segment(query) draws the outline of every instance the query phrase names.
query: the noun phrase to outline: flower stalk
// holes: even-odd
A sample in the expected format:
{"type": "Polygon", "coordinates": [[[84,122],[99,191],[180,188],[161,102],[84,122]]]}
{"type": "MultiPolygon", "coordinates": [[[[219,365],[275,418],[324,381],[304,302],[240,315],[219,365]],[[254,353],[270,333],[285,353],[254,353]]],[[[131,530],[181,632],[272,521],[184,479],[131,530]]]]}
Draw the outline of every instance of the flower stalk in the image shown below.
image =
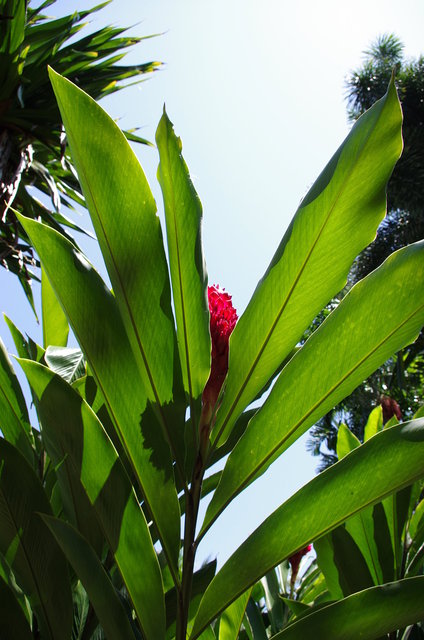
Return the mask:
{"type": "Polygon", "coordinates": [[[188,620],[196,552],[197,548],[196,533],[196,528],[203,480],[206,469],[206,461],[210,443],[209,438],[217,408],[219,404],[220,393],[228,370],[229,350],[229,338],[235,326],[238,317],[236,311],[232,305],[231,296],[218,286],[214,285],[208,287],[208,297],[210,317],[211,351],[211,371],[202,395],[202,409],[198,427],[199,433],[199,446],[193,469],[190,487],[186,492],[185,501],[185,519],[182,580],[179,594],[176,633],[176,640],[186,640],[188,620]]]}

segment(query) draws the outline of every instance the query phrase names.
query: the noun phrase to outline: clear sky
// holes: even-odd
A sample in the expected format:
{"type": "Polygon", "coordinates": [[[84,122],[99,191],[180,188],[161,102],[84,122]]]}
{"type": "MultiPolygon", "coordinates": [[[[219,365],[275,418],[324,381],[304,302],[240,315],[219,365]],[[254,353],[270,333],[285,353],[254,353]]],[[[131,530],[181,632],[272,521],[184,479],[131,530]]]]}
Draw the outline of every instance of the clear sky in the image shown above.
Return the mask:
{"type": "MultiPolygon", "coordinates": [[[[163,34],[138,45],[127,58],[129,62],[160,60],[167,64],[149,80],[105,100],[103,105],[125,128],[142,125],[141,134],[152,140],[164,105],[183,143],[183,152],[204,208],[203,242],[210,280],[228,289],[239,312],[243,311],[301,199],[349,131],[344,100],[346,75],[361,63],[362,53],[377,35],[392,31],[404,41],[406,57],[424,53],[424,0],[358,0],[354,3],[332,0],[287,2],[278,0],[116,0],[94,18],[93,29],[105,24],[136,25],[131,31],[136,35],[163,34]]],[[[313,475],[317,462],[306,453],[304,437],[275,464],[262,479],[238,498],[201,544],[200,559],[218,554],[220,564],[263,519],[313,475]]],[[[15,280],[0,270],[1,310],[6,312],[22,330],[39,339],[40,334],[15,280]]],[[[161,195],[156,183],[157,150],[137,147],[137,151],[161,210],[161,195]]],[[[48,10],[54,15],[88,6],[86,2],[63,0],[48,10]]],[[[81,243],[98,268],[103,269],[93,241],[81,243]]],[[[1,324],[0,334],[13,353],[5,324],[1,324]]]]}

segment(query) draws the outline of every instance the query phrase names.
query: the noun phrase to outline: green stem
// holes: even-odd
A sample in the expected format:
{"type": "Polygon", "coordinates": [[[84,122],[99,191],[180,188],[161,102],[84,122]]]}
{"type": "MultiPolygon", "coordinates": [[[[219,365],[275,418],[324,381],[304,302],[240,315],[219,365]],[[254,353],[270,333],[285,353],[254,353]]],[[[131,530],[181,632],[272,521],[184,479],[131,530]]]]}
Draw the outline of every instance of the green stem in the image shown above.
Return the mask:
{"type": "Polygon", "coordinates": [[[176,640],[186,640],[187,634],[187,628],[194,570],[194,565],[197,547],[195,538],[196,528],[204,470],[203,458],[199,451],[194,467],[192,480],[190,488],[186,495],[183,565],[181,588],[178,595],[178,607],[176,629],[176,640]]]}

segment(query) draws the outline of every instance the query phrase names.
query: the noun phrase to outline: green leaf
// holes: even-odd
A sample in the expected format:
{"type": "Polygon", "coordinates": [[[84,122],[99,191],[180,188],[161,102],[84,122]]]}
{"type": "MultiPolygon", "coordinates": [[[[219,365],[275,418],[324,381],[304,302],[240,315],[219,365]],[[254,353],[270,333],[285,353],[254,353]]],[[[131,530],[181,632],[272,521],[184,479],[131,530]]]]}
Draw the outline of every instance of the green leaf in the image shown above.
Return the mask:
{"type": "Polygon", "coordinates": [[[368,418],[364,431],[364,441],[368,440],[372,436],[383,428],[382,406],[379,405],[373,409],[368,418]]]}
{"type": "Polygon", "coordinates": [[[267,640],[268,638],[260,611],[259,612],[258,607],[251,597],[247,603],[246,611],[247,617],[255,640],[267,640]]]}
{"type": "Polygon", "coordinates": [[[237,640],[242,622],[245,614],[247,604],[251,593],[251,589],[249,589],[236,600],[221,614],[219,628],[219,640],[237,640]]]}
{"type": "Polygon", "coordinates": [[[20,605],[12,590],[0,576],[0,637],[5,639],[10,638],[19,638],[19,640],[33,640],[33,636],[30,629],[28,622],[20,605]]]}
{"type": "Polygon", "coordinates": [[[49,446],[58,449],[58,454],[67,455],[97,513],[110,547],[125,583],[140,622],[149,640],[164,637],[165,614],[161,573],[147,524],[132,487],[112,444],[93,411],[65,381],[49,369],[37,363],[21,360],[20,362],[39,401],[44,434],[49,446]],[[62,417],[58,422],[57,415],[60,410],[62,417]]]}
{"type": "Polygon", "coordinates": [[[230,558],[217,574],[206,591],[199,608],[191,638],[195,638],[203,628],[262,575],[288,557],[331,530],[365,507],[380,501],[387,495],[413,482],[424,474],[422,462],[424,451],[424,420],[420,419],[382,431],[334,465],[308,483],[264,521],[230,558]]]}
{"type": "Polygon", "coordinates": [[[147,401],[140,375],[117,308],[115,299],[93,267],[81,253],[60,234],[46,226],[26,218],[20,217],[21,222],[30,234],[35,247],[43,262],[46,273],[63,307],[106,403],[107,408],[136,478],[141,486],[147,507],[155,523],[175,578],[178,574],[177,566],[180,543],[180,515],[177,495],[174,483],[170,452],[147,401]]]}
{"type": "Polygon", "coordinates": [[[52,517],[43,516],[43,520],[49,528],[84,586],[99,621],[107,637],[122,640],[134,640],[134,635],[123,605],[104,568],[93,550],[80,533],[68,524],[62,521],[52,517]]]}
{"type": "Polygon", "coordinates": [[[84,356],[82,352],[79,348],[70,348],[64,347],[48,346],[45,353],[45,360],[48,366],[56,373],[69,383],[71,383],[83,377],[86,373],[84,356]]]}
{"type": "Polygon", "coordinates": [[[230,339],[230,360],[224,399],[218,413],[212,441],[221,444],[227,438],[238,415],[248,405],[300,339],[312,320],[327,302],[344,287],[352,262],[361,250],[372,241],[386,208],[385,186],[401,151],[401,112],[393,81],[386,95],[356,122],[349,135],[303,200],[266,273],[258,285],[246,310],[239,320],[230,339]]]}
{"type": "MultiPolygon", "coordinates": [[[[380,584],[396,579],[395,569],[394,552],[392,541],[385,511],[382,503],[377,503],[373,508],[372,514],[374,529],[374,543],[368,539],[368,548],[372,557],[372,561],[376,568],[376,572],[379,572],[376,584],[380,584]]],[[[365,547],[363,551],[365,557],[367,557],[365,547]]],[[[367,564],[371,566],[369,559],[367,564]]]]}
{"type": "Polygon", "coordinates": [[[5,347],[0,338],[0,413],[1,417],[0,424],[0,429],[6,439],[12,444],[17,447],[31,465],[34,465],[34,452],[32,446],[32,436],[28,413],[24,397],[20,386],[5,347]]]}
{"type": "Polygon", "coordinates": [[[331,539],[329,535],[325,535],[314,541],[314,549],[317,555],[317,563],[325,578],[325,580],[330,596],[334,600],[343,598],[343,592],[340,584],[339,575],[334,559],[334,550],[331,539]]]}
{"type": "Polygon", "coordinates": [[[256,477],[260,474],[310,426],[351,392],[394,353],[414,340],[424,322],[424,240],[393,253],[382,265],[354,287],[284,368],[263,406],[254,416],[228,459],[219,485],[209,506],[202,531],[206,530],[231,500],[256,477]]]}
{"type": "Polygon", "coordinates": [[[275,636],[273,640],[298,640],[302,638],[312,638],[316,640],[327,640],[332,637],[341,640],[374,640],[390,632],[421,620],[424,615],[424,577],[406,579],[370,588],[350,596],[342,600],[324,607],[303,617],[275,636]]]}
{"type": "Polygon", "coordinates": [[[267,573],[261,581],[264,589],[266,606],[271,625],[271,633],[274,634],[282,628],[284,624],[284,606],[281,599],[279,585],[276,573],[274,569],[273,569],[267,573]]]}
{"type": "Polygon", "coordinates": [[[347,426],[347,425],[343,423],[339,425],[337,436],[337,456],[340,461],[345,456],[361,444],[359,440],[355,435],[347,426]]]}
{"type": "Polygon", "coordinates": [[[409,523],[408,532],[412,540],[420,527],[424,525],[424,498],[417,505],[411,518],[409,523]]]}
{"type": "Polygon", "coordinates": [[[45,348],[51,345],[66,347],[68,338],[69,330],[68,322],[55,294],[45,273],[42,267],[42,286],[41,290],[42,300],[43,343],[45,348]]]}
{"type": "Polygon", "coordinates": [[[281,597],[281,598],[288,608],[292,611],[295,616],[301,615],[310,610],[311,606],[300,601],[291,599],[287,597],[281,597]]]}
{"type": "MultiPolygon", "coordinates": [[[[209,332],[209,314],[207,298],[207,275],[202,251],[201,236],[202,206],[193,185],[183,157],[181,140],[175,135],[172,124],[164,111],[157,130],[156,137],[160,158],[158,177],[162,190],[165,209],[167,236],[179,350],[185,390],[193,400],[199,397],[206,383],[210,368],[211,342],[209,332]]],[[[193,424],[198,424],[193,416],[193,424]]]]}
{"type": "Polygon", "coordinates": [[[328,534],[331,540],[333,548],[333,558],[339,574],[339,582],[345,596],[375,585],[364,557],[353,538],[344,526],[340,526],[328,534]]]}
{"type": "Polygon", "coordinates": [[[68,573],[65,560],[55,541],[40,519],[38,513],[51,514],[50,504],[39,480],[23,456],[7,441],[0,439],[0,551],[5,557],[15,574],[17,582],[29,598],[32,607],[36,614],[43,638],[52,639],[70,637],[72,625],[72,600],[68,573]]]}
{"type": "Polygon", "coordinates": [[[159,218],[156,214],[156,204],[140,164],[124,135],[117,125],[93,99],[69,81],[50,70],[50,76],[63,120],[72,155],[121,315],[143,382],[148,398],[159,415],[160,421],[175,452],[179,449],[174,438],[175,428],[163,408],[174,399],[174,382],[178,382],[178,360],[176,353],[174,322],[171,307],[170,286],[159,218]]]}

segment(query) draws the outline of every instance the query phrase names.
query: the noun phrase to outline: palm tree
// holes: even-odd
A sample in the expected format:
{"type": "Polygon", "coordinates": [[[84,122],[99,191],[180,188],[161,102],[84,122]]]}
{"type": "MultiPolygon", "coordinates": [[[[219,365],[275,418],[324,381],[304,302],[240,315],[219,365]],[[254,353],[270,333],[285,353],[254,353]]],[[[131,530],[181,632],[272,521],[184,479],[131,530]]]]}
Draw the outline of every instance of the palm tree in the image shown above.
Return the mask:
{"type": "MultiPolygon", "coordinates": [[[[17,276],[34,308],[30,282],[36,275],[32,269],[38,264],[28,237],[15,214],[15,210],[33,218],[37,218],[67,236],[69,229],[80,230],[68,216],[74,204],[85,205],[78,179],[68,152],[60,115],[47,74],[48,65],[80,86],[96,100],[125,87],[130,79],[140,82],[145,74],[155,71],[162,63],[154,62],[125,66],[121,64],[126,49],[140,42],[143,38],[124,35],[126,28],[107,26],[78,39],[76,35],[86,24],[85,19],[103,8],[106,3],[56,19],[44,15],[43,11],[57,0],[47,0],[36,8],[30,0],[0,0],[0,264],[17,276]],[[50,207],[40,201],[37,192],[49,197],[50,207]]],[[[138,142],[148,142],[132,132],[126,132],[127,137],[138,142]]]]}

